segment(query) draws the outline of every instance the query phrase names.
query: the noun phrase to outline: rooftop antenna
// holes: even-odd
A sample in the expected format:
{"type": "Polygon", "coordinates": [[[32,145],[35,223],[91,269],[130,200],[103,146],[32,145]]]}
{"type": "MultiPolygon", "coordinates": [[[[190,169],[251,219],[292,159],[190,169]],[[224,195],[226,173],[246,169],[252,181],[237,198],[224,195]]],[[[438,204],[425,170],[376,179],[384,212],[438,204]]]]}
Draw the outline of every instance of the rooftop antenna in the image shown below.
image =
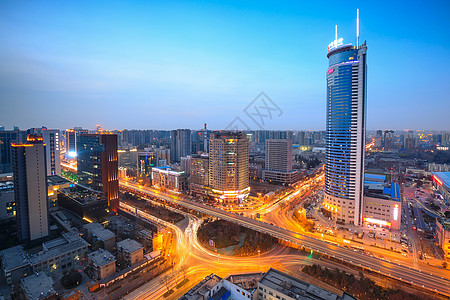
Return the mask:
{"type": "Polygon", "coordinates": [[[338,39],[337,27],[339,26],[335,25],[335,41],[339,40],[338,39]]]}
{"type": "Polygon", "coordinates": [[[359,9],[357,9],[357,20],[356,35],[356,46],[359,47],[359,9]]]}

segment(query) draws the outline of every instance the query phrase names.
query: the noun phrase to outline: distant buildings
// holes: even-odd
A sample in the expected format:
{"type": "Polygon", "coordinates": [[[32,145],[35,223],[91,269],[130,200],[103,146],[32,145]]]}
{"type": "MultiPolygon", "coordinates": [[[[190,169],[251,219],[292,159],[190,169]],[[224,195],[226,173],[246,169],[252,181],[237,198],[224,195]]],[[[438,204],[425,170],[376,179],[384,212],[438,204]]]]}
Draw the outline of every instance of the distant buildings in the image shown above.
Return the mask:
{"type": "Polygon", "coordinates": [[[209,151],[209,184],[213,196],[226,202],[238,202],[248,197],[250,191],[249,180],[249,145],[247,135],[241,132],[216,132],[210,134],[209,151]]]}
{"type": "Polygon", "coordinates": [[[28,130],[28,134],[38,135],[43,137],[43,142],[46,146],[46,152],[47,174],[48,176],[57,175],[61,175],[60,147],[60,144],[62,141],[59,130],[50,130],[45,127],[40,128],[32,128],[28,130]]]}
{"type": "Polygon", "coordinates": [[[326,144],[325,181],[324,203],[336,221],[350,224],[361,225],[365,149],[366,115],[367,70],[366,55],[367,49],[366,44],[353,46],[348,44],[343,46],[341,38],[330,44],[327,55],[330,63],[326,73],[327,83],[326,144]]]}
{"type": "Polygon", "coordinates": [[[394,131],[392,130],[388,130],[384,131],[383,145],[383,149],[386,150],[394,149],[394,144],[395,140],[394,131]]]}
{"type": "Polygon", "coordinates": [[[78,170],[77,172],[79,184],[83,185],[97,191],[105,193],[108,199],[108,206],[112,211],[117,212],[119,199],[118,200],[119,189],[118,178],[117,135],[113,134],[79,134],[77,144],[77,160],[78,170]]]}
{"type": "Polygon", "coordinates": [[[46,157],[46,147],[41,136],[28,135],[26,143],[12,143],[13,154],[12,158],[14,175],[14,190],[16,211],[17,229],[18,236],[20,241],[30,241],[45,237],[49,234],[47,182],[46,157]]]}
{"type": "Polygon", "coordinates": [[[265,168],[262,172],[263,180],[270,182],[285,184],[290,184],[295,183],[298,179],[298,173],[296,170],[292,171],[292,140],[286,139],[267,139],[265,146],[265,168]]]}
{"type": "Polygon", "coordinates": [[[182,157],[186,156],[192,153],[191,130],[187,129],[178,129],[171,131],[171,145],[170,150],[171,158],[171,162],[180,162],[182,157]]]}

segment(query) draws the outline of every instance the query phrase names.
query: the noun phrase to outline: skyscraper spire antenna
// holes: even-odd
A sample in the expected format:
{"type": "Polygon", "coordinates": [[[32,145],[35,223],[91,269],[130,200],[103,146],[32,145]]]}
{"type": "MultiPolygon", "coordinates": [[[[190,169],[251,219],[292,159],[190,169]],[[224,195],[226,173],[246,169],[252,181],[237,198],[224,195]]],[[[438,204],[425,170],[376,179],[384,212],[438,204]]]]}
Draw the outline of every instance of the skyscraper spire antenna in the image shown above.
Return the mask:
{"type": "Polygon", "coordinates": [[[335,41],[339,40],[338,39],[337,26],[336,24],[335,26],[335,41]]]}
{"type": "Polygon", "coordinates": [[[357,9],[357,22],[356,26],[357,24],[356,29],[356,46],[359,47],[359,9],[357,9]]]}

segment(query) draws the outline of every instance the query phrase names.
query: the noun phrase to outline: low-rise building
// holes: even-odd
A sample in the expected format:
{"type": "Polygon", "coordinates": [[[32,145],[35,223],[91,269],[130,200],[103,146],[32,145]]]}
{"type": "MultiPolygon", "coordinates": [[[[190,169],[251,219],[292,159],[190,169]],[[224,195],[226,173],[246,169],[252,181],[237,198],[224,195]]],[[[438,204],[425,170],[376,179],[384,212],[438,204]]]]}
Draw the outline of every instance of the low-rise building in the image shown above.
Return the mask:
{"type": "Polygon", "coordinates": [[[86,218],[90,220],[95,220],[101,218],[107,214],[108,204],[108,200],[105,194],[93,190],[79,185],[76,185],[71,187],[60,189],[58,193],[58,204],[63,207],[73,212],[82,218],[86,218]]]}
{"type": "Polygon", "coordinates": [[[106,250],[100,249],[94,252],[93,252],[88,255],[89,261],[92,266],[95,278],[99,280],[106,278],[112,275],[116,272],[116,260],[114,256],[106,250]]]}
{"type": "Polygon", "coordinates": [[[57,299],[58,296],[53,286],[54,283],[51,277],[48,276],[43,272],[26,277],[21,280],[21,286],[25,296],[29,300],[46,300],[57,299]]]}
{"type": "Polygon", "coordinates": [[[262,177],[264,181],[274,183],[289,185],[296,183],[299,179],[299,175],[298,170],[285,171],[269,170],[262,170],[262,177]]]}
{"type": "Polygon", "coordinates": [[[74,184],[68,180],[60,176],[57,175],[47,176],[48,193],[49,211],[51,212],[57,210],[57,198],[58,190],[74,186],[74,184]]]}
{"type": "MultiPolygon", "coordinates": [[[[222,278],[214,274],[210,274],[204,278],[196,285],[181,297],[180,296],[179,300],[205,300],[214,299],[213,297],[219,290],[223,289],[223,285],[221,284],[222,278]]],[[[229,296],[225,299],[229,299],[230,293],[226,295],[226,289],[225,292],[220,298],[224,299],[224,296],[229,296]]]]}
{"type": "Polygon", "coordinates": [[[340,294],[337,294],[315,285],[271,268],[264,275],[258,282],[258,293],[257,298],[258,300],[267,299],[283,299],[288,300],[307,299],[311,299],[318,300],[316,299],[353,300],[356,298],[344,292],[340,294]]]}
{"type": "Polygon", "coordinates": [[[437,244],[441,247],[444,253],[444,256],[446,260],[450,260],[450,211],[445,214],[449,217],[439,218],[436,221],[436,240],[437,244]]]}
{"type": "Polygon", "coordinates": [[[118,215],[116,215],[108,217],[108,227],[118,235],[122,236],[131,237],[135,230],[135,225],[126,218],[122,216],[118,215]]]}
{"type": "Polygon", "coordinates": [[[146,229],[142,229],[144,230],[139,231],[139,238],[141,243],[142,243],[144,250],[145,253],[149,252],[153,250],[153,239],[154,235],[152,231],[146,229]]]}
{"type": "Polygon", "coordinates": [[[187,186],[187,178],[185,172],[180,172],[174,171],[169,168],[165,167],[158,168],[152,168],[152,185],[157,187],[174,191],[179,192],[186,190],[187,186]]]}
{"type": "Polygon", "coordinates": [[[43,250],[38,253],[31,256],[30,259],[34,272],[39,272],[43,271],[50,272],[63,268],[70,267],[83,258],[84,253],[87,251],[89,244],[75,232],[62,233],[62,237],[43,243],[43,250]]]}
{"type": "Polygon", "coordinates": [[[380,183],[376,184],[372,183],[368,185],[365,184],[363,203],[363,225],[373,225],[398,231],[400,230],[402,205],[399,186],[396,182],[386,186],[380,183]]]}
{"type": "Polygon", "coordinates": [[[93,244],[98,241],[99,241],[104,244],[102,245],[104,246],[100,247],[110,251],[114,248],[115,242],[115,234],[111,231],[107,229],[104,228],[101,224],[97,223],[88,223],[83,226],[86,233],[86,239],[92,244],[93,244]]]}
{"type": "Polygon", "coordinates": [[[258,291],[257,293],[258,287],[258,283],[264,274],[263,272],[258,272],[254,273],[248,273],[229,275],[223,279],[223,285],[230,293],[231,299],[257,299],[258,291]]]}
{"type": "Polygon", "coordinates": [[[1,267],[3,271],[3,276],[8,284],[15,284],[19,283],[21,279],[28,275],[32,272],[31,264],[27,253],[25,252],[23,247],[19,245],[0,251],[0,257],[1,267]]]}
{"type": "Polygon", "coordinates": [[[433,172],[433,184],[437,191],[441,194],[443,199],[447,206],[449,206],[450,200],[450,172],[433,172]]]}
{"type": "Polygon", "coordinates": [[[223,279],[213,273],[206,277],[190,290],[181,297],[180,300],[226,300],[230,299],[237,300],[267,300],[265,299],[273,300],[277,299],[292,300],[305,299],[318,300],[322,299],[343,300],[355,300],[352,296],[344,292],[338,294],[271,268],[265,273],[249,273],[230,275],[223,279]]]}
{"type": "Polygon", "coordinates": [[[140,244],[136,241],[128,238],[124,240],[117,243],[117,250],[123,257],[128,264],[134,264],[139,262],[143,260],[143,251],[144,249],[141,244],[140,244]]]}

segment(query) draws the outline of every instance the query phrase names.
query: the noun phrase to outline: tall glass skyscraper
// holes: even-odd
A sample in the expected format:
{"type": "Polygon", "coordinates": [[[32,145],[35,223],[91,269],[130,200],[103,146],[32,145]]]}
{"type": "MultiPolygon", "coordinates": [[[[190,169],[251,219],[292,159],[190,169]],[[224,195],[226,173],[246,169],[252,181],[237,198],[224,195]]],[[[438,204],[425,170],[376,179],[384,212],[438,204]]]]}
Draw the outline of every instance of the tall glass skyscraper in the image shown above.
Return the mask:
{"type": "Polygon", "coordinates": [[[325,192],[323,205],[332,215],[333,219],[340,223],[360,225],[361,221],[363,194],[365,139],[366,107],[366,81],[367,75],[366,53],[367,49],[366,44],[360,45],[357,37],[357,47],[350,44],[342,45],[342,39],[337,39],[329,45],[328,52],[329,66],[326,73],[327,81],[326,144],[325,185],[325,192]]]}

